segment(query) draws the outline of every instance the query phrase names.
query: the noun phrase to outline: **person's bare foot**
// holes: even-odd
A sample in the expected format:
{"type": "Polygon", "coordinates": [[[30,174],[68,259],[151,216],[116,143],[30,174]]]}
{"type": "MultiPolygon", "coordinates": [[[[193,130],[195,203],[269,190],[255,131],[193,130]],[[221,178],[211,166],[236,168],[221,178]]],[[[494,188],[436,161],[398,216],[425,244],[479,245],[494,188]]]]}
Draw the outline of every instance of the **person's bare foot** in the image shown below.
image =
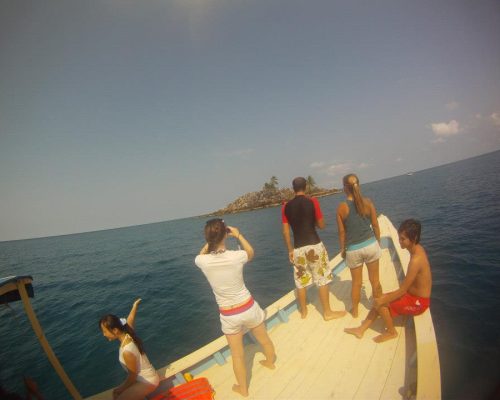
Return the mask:
{"type": "Polygon", "coordinates": [[[350,311],[351,314],[353,318],[357,318],[358,316],[358,307],[354,308],[354,306],[350,311]]]}
{"type": "Polygon", "coordinates": [[[345,328],[344,331],[345,332],[353,335],[360,339],[363,337],[364,331],[360,328],[362,327],[359,327],[355,328],[345,328]]]}
{"type": "Polygon", "coordinates": [[[398,335],[396,331],[390,332],[387,331],[382,334],[372,339],[377,343],[380,343],[396,338],[398,335]]]}
{"type": "Polygon", "coordinates": [[[327,313],[324,313],[323,317],[325,321],[328,321],[334,319],[340,318],[346,315],[346,311],[331,311],[327,313]]]}
{"type": "Polygon", "coordinates": [[[301,318],[301,319],[305,319],[306,318],[308,313],[307,306],[305,308],[300,310],[301,318]]]}
{"type": "Polygon", "coordinates": [[[248,397],[248,390],[244,391],[243,390],[240,385],[234,384],[233,383],[232,390],[235,392],[239,394],[244,397],[248,397]]]}
{"type": "Polygon", "coordinates": [[[275,369],[275,364],[269,360],[265,359],[266,360],[260,360],[259,363],[263,366],[270,369],[275,369]]]}

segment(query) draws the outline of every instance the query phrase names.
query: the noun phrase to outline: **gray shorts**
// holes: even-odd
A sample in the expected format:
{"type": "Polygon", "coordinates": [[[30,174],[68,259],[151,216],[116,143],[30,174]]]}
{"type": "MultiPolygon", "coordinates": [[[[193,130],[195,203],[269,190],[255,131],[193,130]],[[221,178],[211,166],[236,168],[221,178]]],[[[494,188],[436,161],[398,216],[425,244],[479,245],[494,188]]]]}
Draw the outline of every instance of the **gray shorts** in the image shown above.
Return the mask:
{"type": "Polygon", "coordinates": [[[373,262],[377,260],[381,257],[381,250],[378,241],[376,241],[368,245],[359,249],[346,251],[346,265],[350,268],[356,268],[361,266],[365,263],[369,263],[373,262]]]}

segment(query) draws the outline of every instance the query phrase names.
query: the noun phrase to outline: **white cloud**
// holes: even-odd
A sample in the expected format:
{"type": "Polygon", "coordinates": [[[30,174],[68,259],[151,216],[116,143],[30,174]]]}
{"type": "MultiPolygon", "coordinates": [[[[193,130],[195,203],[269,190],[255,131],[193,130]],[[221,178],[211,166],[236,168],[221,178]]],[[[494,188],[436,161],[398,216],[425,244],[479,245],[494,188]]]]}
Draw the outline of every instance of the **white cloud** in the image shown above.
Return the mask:
{"type": "Polygon", "coordinates": [[[498,113],[494,113],[492,114],[491,114],[490,118],[495,126],[500,127],[500,114],[498,113]]]}
{"type": "Polygon", "coordinates": [[[431,129],[433,130],[434,134],[438,136],[439,137],[447,137],[452,136],[458,134],[460,130],[459,125],[459,123],[455,120],[451,120],[450,122],[446,123],[447,122],[433,123],[431,125],[431,129]]]}
{"type": "Polygon", "coordinates": [[[320,168],[324,166],[325,164],[326,163],[322,162],[315,161],[310,164],[310,168],[320,168]]]}
{"type": "Polygon", "coordinates": [[[340,163],[338,164],[334,164],[328,167],[326,173],[330,176],[344,175],[352,170],[352,164],[350,163],[340,163]]]}
{"type": "Polygon", "coordinates": [[[455,101],[451,101],[451,102],[446,104],[446,108],[450,111],[457,109],[459,107],[459,103],[455,101]]]}

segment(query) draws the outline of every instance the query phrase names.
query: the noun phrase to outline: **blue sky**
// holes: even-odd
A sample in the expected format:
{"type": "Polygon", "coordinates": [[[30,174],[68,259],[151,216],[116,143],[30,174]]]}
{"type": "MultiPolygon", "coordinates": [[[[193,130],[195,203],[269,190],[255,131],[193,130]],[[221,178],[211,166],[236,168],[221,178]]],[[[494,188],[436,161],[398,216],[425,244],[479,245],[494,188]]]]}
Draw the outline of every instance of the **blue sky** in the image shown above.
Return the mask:
{"type": "Polygon", "coordinates": [[[241,194],[259,189],[274,174],[287,187],[294,176],[311,174],[322,187],[340,187],[343,174],[356,171],[363,183],[435,166],[500,149],[500,1],[329,1],[121,0],[93,1],[0,1],[0,240],[5,240],[80,232],[188,217],[221,208],[241,194]]]}

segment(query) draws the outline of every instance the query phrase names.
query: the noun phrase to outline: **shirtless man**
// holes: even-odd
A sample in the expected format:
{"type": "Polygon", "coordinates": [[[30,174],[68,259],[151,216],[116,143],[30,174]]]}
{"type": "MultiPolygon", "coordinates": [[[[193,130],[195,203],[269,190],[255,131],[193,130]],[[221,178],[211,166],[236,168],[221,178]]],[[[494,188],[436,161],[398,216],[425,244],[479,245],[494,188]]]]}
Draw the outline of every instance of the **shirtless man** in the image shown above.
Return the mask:
{"type": "Polygon", "coordinates": [[[328,262],[328,254],[316,231],[316,228],[324,229],[325,223],[318,200],[305,195],[307,181],[302,177],[296,177],[292,183],[295,197],[282,206],[282,231],[290,261],[294,267],[294,277],[301,316],[304,320],[307,315],[307,296],[306,288],[314,283],[318,288],[319,296],[322,307],[323,317],[326,321],[342,317],[347,313],[343,311],[333,311],[330,306],[329,299],[329,285],[333,278],[328,262]],[[290,232],[290,227],[293,232],[293,247],[290,232]]]}
{"type": "Polygon", "coordinates": [[[398,230],[400,246],[410,252],[410,260],[406,276],[399,289],[389,293],[383,294],[379,297],[374,299],[374,308],[371,309],[367,317],[359,327],[355,328],[345,328],[345,332],[360,338],[376,319],[380,315],[384,321],[386,328],[385,332],[374,338],[375,342],[380,343],[397,337],[397,331],[395,330],[392,318],[398,315],[417,315],[421,314],[429,307],[432,284],[432,278],[430,265],[425,250],[419,243],[420,239],[421,227],[419,222],[412,219],[403,221],[398,230]]]}

